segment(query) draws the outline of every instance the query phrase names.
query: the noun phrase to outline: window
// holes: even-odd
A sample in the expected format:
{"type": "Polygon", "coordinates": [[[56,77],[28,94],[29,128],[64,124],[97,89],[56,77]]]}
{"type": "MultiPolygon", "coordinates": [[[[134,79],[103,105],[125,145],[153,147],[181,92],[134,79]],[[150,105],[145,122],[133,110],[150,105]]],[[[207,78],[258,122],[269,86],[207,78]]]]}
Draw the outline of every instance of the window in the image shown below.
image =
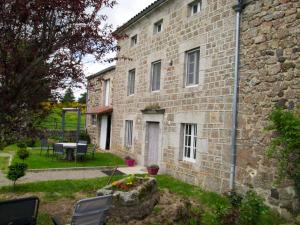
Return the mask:
{"type": "Polygon", "coordinates": [[[132,147],[133,131],[133,121],[131,120],[126,120],[125,123],[125,139],[124,143],[125,147],[130,148],[132,147]]]}
{"type": "Polygon", "coordinates": [[[91,123],[94,127],[95,126],[97,122],[97,118],[95,114],[92,114],[91,117],[91,123]]]}
{"type": "Polygon", "coordinates": [[[110,98],[109,99],[110,91],[110,80],[105,80],[104,83],[104,106],[109,106],[109,102],[110,98]]]}
{"type": "Polygon", "coordinates": [[[196,158],[197,144],[197,125],[195,124],[183,124],[183,128],[184,130],[183,135],[184,133],[183,142],[183,159],[187,161],[194,162],[195,162],[196,158]]]}
{"type": "Polygon", "coordinates": [[[135,91],[135,69],[131,70],[130,70],[128,74],[128,85],[127,89],[128,88],[127,92],[128,96],[133,95],[135,91]]]}
{"type": "Polygon", "coordinates": [[[162,31],[163,27],[163,21],[161,18],[161,20],[155,23],[154,26],[154,34],[160,33],[162,31]]]}
{"type": "Polygon", "coordinates": [[[193,2],[189,4],[189,15],[191,16],[196,14],[200,12],[202,7],[202,1],[200,0],[197,0],[193,1],[193,2]]]}
{"type": "Polygon", "coordinates": [[[160,90],[160,86],[161,70],[161,61],[156,61],[158,62],[153,62],[151,66],[151,91],[156,91],[160,90]]]}
{"type": "Polygon", "coordinates": [[[137,35],[133,35],[135,36],[131,37],[131,46],[135,46],[137,43],[137,35]]]}
{"type": "Polygon", "coordinates": [[[197,85],[199,81],[199,72],[200,54],[200,50],[199,48],[197,49],[186,52],[186,86],[190,86],[197,85]]]}

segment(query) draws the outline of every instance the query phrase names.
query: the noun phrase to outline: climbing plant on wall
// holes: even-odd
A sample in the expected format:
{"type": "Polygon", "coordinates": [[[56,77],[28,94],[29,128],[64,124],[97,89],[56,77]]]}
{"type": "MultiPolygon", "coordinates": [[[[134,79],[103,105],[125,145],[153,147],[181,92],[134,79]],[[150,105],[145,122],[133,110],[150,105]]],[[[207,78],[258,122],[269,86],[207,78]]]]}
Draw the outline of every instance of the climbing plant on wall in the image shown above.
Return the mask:
{"type": "Polygon", "coordinates": [[[279,108],[275,108],[272,112],[269,117],[269,125],[266,129],[272,132],[272,136],[271,141],[269,147],[267,151],[268,156],[276,159],[277,163],[278,175],[278,182],[282,182],[286,178],[294,181],[295,188],[300,201],[300,107],[297,108],[290,110],[279,108]]]}

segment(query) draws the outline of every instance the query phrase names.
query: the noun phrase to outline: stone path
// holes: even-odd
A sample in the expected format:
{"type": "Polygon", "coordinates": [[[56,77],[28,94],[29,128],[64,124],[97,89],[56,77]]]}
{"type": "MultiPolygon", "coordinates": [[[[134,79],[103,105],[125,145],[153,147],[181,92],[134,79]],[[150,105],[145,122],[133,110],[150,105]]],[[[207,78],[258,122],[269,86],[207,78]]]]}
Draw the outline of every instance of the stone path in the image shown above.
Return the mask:
{"type": "MultiPolygon", "coordinates": [[[[26,173],[27,174],[16,182],[21,183],[26,183],[43,181],[58,180],[71,180],[84,179],[88,179],[107,176],[102,171],[98,169],[91,169],[73,170],[67,169],[69,170],[53,170],[34,172],[31,171],[26,173]]],[[[146,169],[144,167],[138,166],[134,166],[136,167],[122,167],[117,169],[126,174],[141,174],[146,173],[146,169]]],[[[4,186],[12,184],[11,183],[2,173],[0,170],[0,186],[4,186]]]]}

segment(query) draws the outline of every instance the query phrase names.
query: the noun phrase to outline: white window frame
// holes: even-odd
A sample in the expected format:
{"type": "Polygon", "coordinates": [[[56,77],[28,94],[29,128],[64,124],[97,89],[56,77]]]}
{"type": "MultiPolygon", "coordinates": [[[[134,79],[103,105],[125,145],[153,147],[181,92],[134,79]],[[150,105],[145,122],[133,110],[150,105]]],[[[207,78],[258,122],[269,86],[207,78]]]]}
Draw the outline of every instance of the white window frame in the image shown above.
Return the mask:
{"type": "Polygon", "coordinates": [[[197,86],[199,83],[199,78],[200,60],[200,48],[195,48],[197,49],[190,50],[186,52],[185,61],[185,86],[188,87],[197,86]],[[190,65],[189,58],[191,54],[193,54],[196,53],[196,58],[194,64],[193,70],[194,70],[193,78],[193,82],[190,83],[189,80],[189,75],[191,74],[190,69],[190,65]]]}
{"type": "Polygon", "coordinates": [[[202,0],[196,0],[192,2],[188,5],[189,13],[189,15],[192,16],[198,14],[200,11],[201,13],[202,7],[202,0]],[[196,13],[194,10],[195,10],[195,7],[197,7],[196,9],[196,13]]]}
{"type": "Polygon", "coordinates": [[[161,87],[161,70],[162,65],[161,60],[157,60],[159,61],[154,61],[156,62],[151,63],[151,71],[150,88],[151,92],[159,92],[161,87]],[[156,65],[159,64],[160,66],[159,75],[153,73],[155,73],[154,67],[155,69],[155,65],[156,65]],[[158,87],[155,86],[157,85],[153,83],[156,81],[160,82],[158,83],[158,87]],[[153,76],[155,75],[156,77],[153,76]]]}
{"type": "Polygon", "coordinates": [[[137,34],[131,37],[131,47],[135,46],[136,44],[137,46],[138,38],[137,34]]]}
{"type": "Polygon", "coordinates": [[[110,79],[106,79],[108,80],[104,80],[104,106],[109,106],[110,104],[110,79]]]}
{"type": "Polygon", "coordinates": [[[127,95],[130,96],[135,94],[135,79],[136,71],[137,70],[133,69],[129,71],[128,74],[128,80],[127,91],[127,95]]]}
{"type": "Polygon", "coordinates": [[[183,123],[183,159],[184,161],[193,162],[193,163],[196,162],[197,152],[197,124],[189,124],[185,123],[184,125],[183,123]],[[190,133],[189,131],[190,128],[190,133]]]}
{"type": "Polygon", "coordinates": [[[132,148],[133,144],[133,120],[125,120],[125,125],[124,146],[129,149],[132,148]]]}
{"type": "Polygon", "coordinates": [[[96,114],[91,114],[91,124],[92,126],[96,126],[97,124],[97,118],[96,114]]]}
{"type": "Polygon", "coordinates": [[[163,19],[160,20],[155,23],[154,24],[154,34],[157,34],[162,32],[163,30],[163,19]]]}

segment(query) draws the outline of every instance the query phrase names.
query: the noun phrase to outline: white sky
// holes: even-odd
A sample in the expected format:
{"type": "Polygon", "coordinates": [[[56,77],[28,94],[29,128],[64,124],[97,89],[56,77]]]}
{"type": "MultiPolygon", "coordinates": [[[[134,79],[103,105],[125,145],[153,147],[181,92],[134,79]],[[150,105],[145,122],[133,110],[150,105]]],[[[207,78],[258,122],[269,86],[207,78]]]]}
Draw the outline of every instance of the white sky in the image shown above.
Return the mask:
{"type": "MultiPolygon", "coordinates": [[[[113,7],[115,8],[111,9],[105,9],[105,13],[108,17],[107,23],[112,24],[114,29],[122,25],[145,8],[152,3],[156,1],[157,0],[117,0],[118,4],[113,7]]],[[[109,66],[109,64],[105,64],[97,62],[91,57],[87,57],[85,60],[84,67],[84,71],[86,76],[88,76],[97,72],[109,66]]],[[[85,90],[84,87],[83,89],[74,89],[74,94],[77,99],[85,90]]]]}

